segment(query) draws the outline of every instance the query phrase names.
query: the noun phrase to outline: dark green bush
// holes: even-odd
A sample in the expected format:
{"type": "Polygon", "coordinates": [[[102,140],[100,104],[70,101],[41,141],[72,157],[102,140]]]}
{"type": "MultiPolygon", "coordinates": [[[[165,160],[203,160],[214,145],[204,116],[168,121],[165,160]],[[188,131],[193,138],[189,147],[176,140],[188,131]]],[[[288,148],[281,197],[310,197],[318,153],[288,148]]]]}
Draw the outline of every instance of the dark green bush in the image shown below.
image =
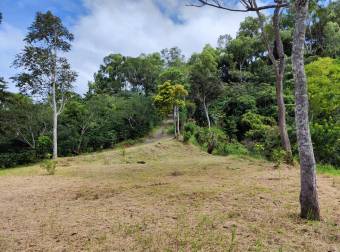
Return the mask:
{"type": "Polygon", "coordinates": [[[183,140],[184,142],[188,142],[190,139],[194,134],[197,126],[192,122],[187,122],[189,123],[186,123],[184,127],[183,140]]]}
{"type": "Polygon", "coordinates": [[[340,124],[336,123],[330,123],[326,121],[321,124],[317,123],[311,124],[311,133],[312,137],[313,145],[315,151],[316,161],[324,163],[328,163],[340,168],[340,124]]]}
{"type": "Polygon", "coordinates": [[[23,151],[17,152],[4,153],[0,153],[0,168],[7,168],[16,166],[24,164],[31,163],[38,161],[37,154],[35,150],[27,150],[23,151]]]}

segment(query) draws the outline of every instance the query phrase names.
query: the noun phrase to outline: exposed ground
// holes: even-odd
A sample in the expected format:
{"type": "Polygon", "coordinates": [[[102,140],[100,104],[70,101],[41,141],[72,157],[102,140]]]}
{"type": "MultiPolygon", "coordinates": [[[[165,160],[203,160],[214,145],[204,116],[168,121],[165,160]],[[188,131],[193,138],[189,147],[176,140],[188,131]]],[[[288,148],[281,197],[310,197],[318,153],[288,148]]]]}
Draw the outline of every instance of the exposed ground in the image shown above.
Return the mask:
{"type": "Polygon", "coordinates": [[[223,157],[209,155],[190,145],[184,145],[171,139],[165,139],[160,137],[158,141],[137,145],[129,148],[106,151],[72,158],[59,158],[56,175],[48,177],[38,165],[0,171],[0,251],[309,251],[340,251],[340,177],[329,177],[322,175],[318,176],[319,193],[323,219],[319,222],[301,220],[298,215],[299,172],[297,168],[281,167],[275,170],[272,164],[264,161],[235,156],[223,157]]]}

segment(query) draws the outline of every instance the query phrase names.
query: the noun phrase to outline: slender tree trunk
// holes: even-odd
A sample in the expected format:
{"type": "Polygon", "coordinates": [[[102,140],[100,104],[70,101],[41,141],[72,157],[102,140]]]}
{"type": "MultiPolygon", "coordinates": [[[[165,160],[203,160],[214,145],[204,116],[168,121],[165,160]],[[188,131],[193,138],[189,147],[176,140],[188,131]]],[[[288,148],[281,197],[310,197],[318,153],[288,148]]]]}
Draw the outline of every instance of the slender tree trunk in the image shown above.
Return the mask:
{"type": "Polygon", "coordinates": [[[282,74],[279,74],[276,78],[276,94],[278,110],[278,124],[279,128],[282,147],[283,147],[286,153],[286,162],[291,164],[293,163],[293,159],[292,155],[291,146],[287,130],[286,123],[286,112],[283,94],[283,78],[282,74]]]}
{"type": "Polygon", "coordinates": [[[58,114],[56,96],[56,81],[57,61],[57,57],[56,48],[53,49],[54,63],[52,75],[52,99],[53,119],[53,153],[52,158],[55,159],[58,157],[58,152],[57,147],[58,149],[57,140],[57,132],[58,118],[58,114]]]}
{"type": "Polygon", "coordinates": [[[176,111],[176,106],[174,106],[173,111],[173,116],[174,130],[174,137],[177,138],[177,123],[176,120],[177,122],[176,117],[177,119],[176,115],[177,109],[176,111]]]}
{"type": "Polygon", "coordinates": [[[53,117],[53,154],[52,158],[55,159],[58,157],[57,150],[57,125],[58,117],[57,110],[56,97],[56,93],[55,80],[53,83],[52,91],[52,95],[53,117]]]}
{"type": "Polygon", "coordinates": [[[293,159],[290,141],[289,136],[287,131],[286,120],[286,111],[283,92],[283,82],[285,70],[285,66],[286,64],[284,50],[281,36],[280,31],[280,8],[276,7],[274,11],[273,20],[273,24],[274,28],[276,49],[279,59],[277,67],[276,82],[276,92],[278,111],[278,123],[280,132],[281,142],[283,147],[286,152],[286,162],[291,164],[293,163],[293,159]]]}
{"type": "Polygon", "coordinates": [[[179,107],[175,107],[177,108],[177,114],[176,112],[177,116],[177,138],[179,138],[180,134],[180,120],[179,107]]]}
{"type": "Polygon", "coordinates": [[[296,105],[295,112],[295,116],[297,131],[297,137],[300,161],[301,179],[301,189],[300,193],[301,217],[310,219],[319,220],[320,218],[320,212],[317,189],[316,166],[309,127],[308,112],[309,106],[308,101],[307,84],[304,66],[304,48],[306,27],[306,23],[305,23],[308,12],[308,8],[309,0],[295,0],[295,27],[293,45],[293,57],[292,57],[295,86],[295,101],[296,105]]]}
{"type": "Polygon", "coordinates": [[[206,117],[208,125],[209,130],[211,128],[211,124],[208,110],[206,103],[206,100],[204,96],[203,100],[203,104],[206,117]]]}
{"type": "MultiPolygon", "coordinates": [[[[276,61],[273,50],[269,41],[268,36],[264,28],[264,23],[263,19],[259,10],[256,11],[259,19],[262,36],[264,40],[266,47],[268,51],[268,55],[273,65],[275,73],[276,79],[275,83],[276,91],[276,96],[278,111],[278,124],[280,135],[281,140],[281,144],[286,153],[286,163],[292,164],[293,162],[292,151],[286,124],[286,110],[284,101],[283,88],[283,82],[286,62],[285,57],[282,40],[280,32],[280,7],[276,7],[273,14],[273,25],[276,51],[279,59],[276,61]]],[[[256,1],[254,2],[254,3],[257,8],[256,1]]]]}

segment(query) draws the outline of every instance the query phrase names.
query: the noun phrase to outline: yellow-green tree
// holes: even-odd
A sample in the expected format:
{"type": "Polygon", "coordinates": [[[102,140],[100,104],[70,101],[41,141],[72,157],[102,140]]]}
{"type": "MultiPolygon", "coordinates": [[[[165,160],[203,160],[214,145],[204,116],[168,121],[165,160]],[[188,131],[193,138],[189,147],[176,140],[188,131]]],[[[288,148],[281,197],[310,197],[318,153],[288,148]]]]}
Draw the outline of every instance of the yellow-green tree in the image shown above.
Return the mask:
{"type": "Polygon", "coordinates": [[[166,115],[172,112],[173,113],[174,129],[175,138],[178,138],[180,134],[180,124],[179,109],[185,106],[185,98],[188,94],[188,93],[184,86],[180,84],[173,84],[169,81],[165,81],[164,83],[158,86],[157,94],[154,97],[154,101],[156,106],[162,114],[166,115]]]}

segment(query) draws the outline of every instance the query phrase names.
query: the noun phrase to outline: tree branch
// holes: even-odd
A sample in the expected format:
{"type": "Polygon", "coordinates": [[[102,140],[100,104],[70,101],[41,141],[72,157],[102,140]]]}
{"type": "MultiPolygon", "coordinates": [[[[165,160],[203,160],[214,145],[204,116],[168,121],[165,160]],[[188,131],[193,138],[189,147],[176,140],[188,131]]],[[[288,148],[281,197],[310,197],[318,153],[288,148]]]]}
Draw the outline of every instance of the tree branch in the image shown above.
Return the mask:
{"type": "Polygon", "coordinates": [[[255,6],[252,0],[240,0],[240,2],[244,7],[244,9],[242,9],[230,8],[226,6],[218,0],[196,0],[200,3],[198,4],[189,4],[186,6],[199,7],[208,6],[224,10],[236,12],[244,12],[259,11],[267,9],[278,8],[276,7],[283,8],[288,7],[290,3],[286,2],[278,2],[274,4],[272,4],[261,6],[255,6]]]}

